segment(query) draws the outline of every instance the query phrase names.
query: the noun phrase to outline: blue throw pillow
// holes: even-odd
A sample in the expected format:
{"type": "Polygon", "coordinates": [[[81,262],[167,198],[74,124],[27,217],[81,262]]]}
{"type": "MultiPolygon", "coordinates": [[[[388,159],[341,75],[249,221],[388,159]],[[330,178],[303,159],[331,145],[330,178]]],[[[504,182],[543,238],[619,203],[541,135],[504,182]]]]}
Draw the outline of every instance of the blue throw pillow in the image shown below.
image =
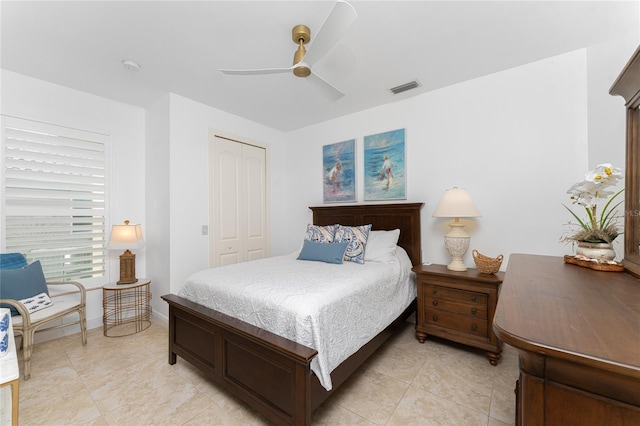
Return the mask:
{"type": "Polygon", "coordinates": [[[27,266],[27,261],[23,254],[19,253],[2,253],[0,256],[0,269],[18,269],[27,266]]]}
{"type": "MultiPolygon", "coordinates": [[[[30,298],[42,293],[49,295],[44,275],[40,261],[36,261],[20,269],[0,269],[0,298],[19,300],[30,298]]],[[[12,316],[18,315],[17,309],[10,305],[2,305],[1,307],[10,308],[12,316]]]]}
{"type": "Polygon", "coordinates": [[[327,263],[342,264],[344,255],[348,244],[347,242],[341,243],[321,243],[309,240],[304,240],[303,246],[297,259],[302,260],[319,261],[327,263]]]}

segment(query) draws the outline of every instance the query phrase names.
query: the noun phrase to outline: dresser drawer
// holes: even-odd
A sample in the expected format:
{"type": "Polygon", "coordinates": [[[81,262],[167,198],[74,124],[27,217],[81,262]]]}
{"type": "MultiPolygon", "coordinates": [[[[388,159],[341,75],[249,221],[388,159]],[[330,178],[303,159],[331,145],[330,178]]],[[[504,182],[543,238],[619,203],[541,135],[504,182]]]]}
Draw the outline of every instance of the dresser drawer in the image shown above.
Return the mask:
{"type": "Polygon", "coordinates": [[[455,330],[476,336],[485,338],[488,337],[488,321],[486,320],[480,319],[432,308],[426,308],[426,323],[455,330]]]}
{"type": "Polygon", "coordinates": [[[431,297],[456,299],[461,301],[472,302],[486,305],[488,299],[487,298],[487,294],[449,288],[433,285],[426,285],[426,295],[431,297]]]}
{"type": "Polygon", "coordinates": [[[470,303],[449,299],[435,298],[431,296],[426,296],[426,309],[433,308],[478,318],[483,319],[487,319],[487,304],[470,303]]]}

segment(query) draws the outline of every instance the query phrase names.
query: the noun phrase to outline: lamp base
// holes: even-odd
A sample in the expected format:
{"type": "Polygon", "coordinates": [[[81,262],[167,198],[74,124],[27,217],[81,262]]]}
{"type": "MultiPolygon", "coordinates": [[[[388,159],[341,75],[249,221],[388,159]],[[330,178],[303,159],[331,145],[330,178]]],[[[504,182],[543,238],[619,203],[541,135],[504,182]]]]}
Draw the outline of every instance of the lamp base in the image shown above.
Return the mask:
{"type": "Polygon", "coordinates": [[[467,268],[465,264],[459,259],[452,259],[452,260],[447,266],[447,270],[458,271],[463,272],[467,270],[467,268]]]}
{"type": "Polygon", "coordinates": [[[454,271],[466,271],[467,267],[463,263],[462,259],[470,244],[470,238],[467,233],[463,230],[464,224],[457,222],[449,224],[450,228],[450,232],[446,235],[444,237],[445,246],[451,257],[451,261],[449,265],[447,265],[447,269],[454,271]]]}
{"type": "Polygon", "coordinates": [[[138,280],[135,276],[135,261],[136,255],[127,249],[120,257],[120,279],[116,284],[131,284],[137,282],[138,280]]]}

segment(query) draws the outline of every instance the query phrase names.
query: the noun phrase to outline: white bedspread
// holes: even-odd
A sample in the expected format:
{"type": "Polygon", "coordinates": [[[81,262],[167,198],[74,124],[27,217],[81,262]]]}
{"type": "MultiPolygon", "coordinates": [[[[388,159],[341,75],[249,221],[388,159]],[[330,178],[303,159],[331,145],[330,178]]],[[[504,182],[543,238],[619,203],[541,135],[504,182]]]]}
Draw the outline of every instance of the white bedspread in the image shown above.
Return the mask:
{"type": "Polygon", "coordinates": [[[330,372],[388,325],[407,307],[416,296],[416,287],[410,260],[403,249],[397,248],[395,263],[367,262],[363,265],[350,262],[339,264],[296,260],[297,253],[205,270],[191,275],[179,292],[180,296],[317,350],[318,354],[312,361],[311,368],[327,391],[332,388],[330,372]]]}

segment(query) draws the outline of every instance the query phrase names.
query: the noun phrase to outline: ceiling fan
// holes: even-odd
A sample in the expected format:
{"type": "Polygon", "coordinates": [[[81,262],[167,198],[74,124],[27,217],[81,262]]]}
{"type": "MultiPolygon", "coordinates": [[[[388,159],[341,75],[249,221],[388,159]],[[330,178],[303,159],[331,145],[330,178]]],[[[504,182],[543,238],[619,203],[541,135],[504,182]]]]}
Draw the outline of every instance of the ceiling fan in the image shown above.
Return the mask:
{"type": "Polygon", "coordinates": [[[305,78],[324,93],[326,97],[333,101],[341,98],[344,94],[317,74],[312,71],[312,66],[326,54],[342,37],[357,17],[355,10],[350,4],[342,0],[338,0],[315,37],[307,52],[304,46],[310,41],[311,37],[310,29],[304,25],[296,25],[292,30],[292,39],[298,46],[293,58],[293,66],[284,68],[248,69],[220,69],[221,73],[233,75],[259,75],[292,72],[295,76],[305,78]]]}

